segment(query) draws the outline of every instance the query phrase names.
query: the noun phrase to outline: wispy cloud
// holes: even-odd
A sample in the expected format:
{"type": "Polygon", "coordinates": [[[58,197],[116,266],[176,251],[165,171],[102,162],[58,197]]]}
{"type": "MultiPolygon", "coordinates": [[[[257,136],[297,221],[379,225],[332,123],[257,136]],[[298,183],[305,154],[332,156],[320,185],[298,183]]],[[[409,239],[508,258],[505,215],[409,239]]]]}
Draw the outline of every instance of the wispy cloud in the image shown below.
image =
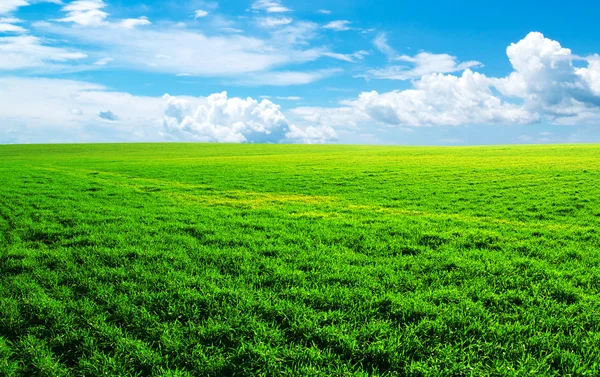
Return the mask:
{"type": "Polygon", "coordinates": [[[331,52],[324,52],[323,55],[329,57],[340,60],[348,62],[356,62],[356,61],[364,59],[365,57],[369,55],[369,52],[364,50],[360,50],[351,54],[346,54],[331,52]]]}
{"type": "Polygon", "coordinates": [[[477,61],[458,62],[456,57],[446,54],[435,54],[422,52],[412,57],[404,55],[394,57],[394,61],[397,61],[409,63],[411,65],[394,65],[379,69],[368,70],[368,77],[378,79],[403,80],[409,80],[433,73],[448,73],[464,71],[469,68],[477,68],[484,65],[477,61]]]}
{"type": "Polygon", "coordinates": [[[265,99],[273,99],[291,101],[298,101],[303,100],[303,98],[298,96],[273,96],[275,97],[270,96],[266,96],[262,95],[264,96],[260,96],[260,98],[265,99]]]}
{"type": "Polygon", "coordinates": [[[265,72],[290,64],[303,63],[316,60],[323,56],[319,48],[295,48],[294,44],[301,43],[306,36],[307,30],[300,25],[294,25],[293,29],[286,26],[277,32],[277,39],[270,40],[233,34],[217,36],[208,36],[196,31],[177,28],[150,29],[90,28],[76,29],[57,26],[48,27],[52,33],[89,45],[109,56],[119,57],[121,65],[141,70],[176,74],[187,73],[195,76],[216,77],[236,77],[243,74],[265,72]],[[157,59],[158,55],[167,55],[172,59],[157,59]]]}
{"type": "Polygon", "coordinates": [[[323,28],[332,30],[337,31],[345,31],[353,29],[350,26],[351,22],[347,20],[335,20],[337,21],[332,21],[323,26],[323,28]]]}
{"type": "Polygon", "coordinates": [[[281,26],[290,24],[293,20],[291,18],[287,17],[266,17],[258,20],[259,25],[263,27],[269,28],[281,26]]]}
{"type": "Polygon", "coordinates": [[[0,15],[10,13],[14,11],[20,7],[29,5],[28,1],[22,0],[2,0],[0,3],[0,15]]]}
{"type": "Polygon", "coordinates": [[[34,36],[15,36],[13,37],[0,37],[0,70],[17,70],[37,68],[41,70],[50,71],[67,62],[80,60],[88,56],[83,53],[64,48],[45,45],[42,39],[34,36]]]}
{"type": "Polygon", "coordinates": [[[277,0],[259,0],[254,2],[251,9],[265,11],[268,13],[278,13],[289,12],[292,10],[284,6],[283,6],[281,2],[277,0]]]}
{"type": "Polygon", "coordinates": [[[0,19],[0,33],[14,33],[19,34],[26,33],[27,29],[17,25],[12,24],[14,23],[3,22],[2,23],[0,19]]]}
{"type": "Polygon", "coordinates": [[[103,10],[107,5],[101,0],[78,0],[70,3],[61,9],[68,14],[64,17],[57,20],[60,22],[68,22],[77,24],[83,26],[102,26],[109,14],[103,10]]]}
{"type": "Polygon", "coordinates": [[[427,52],[421,52],[414,56],[401,55],[393,48],[388,44],[387,34],[381,33],[372,41],[377,50],[384,54],[390,62],[395,62],[393,65],[382,68],[369,70],[366,75],[358,75],[355,77],[364,77],[378,79],[403,80],[409,80],[433,73],[448,73],[464,71],[465,69],[482,67],[484,65],[477,61],[458,62],[457,58],[448,54],[435,54],[427,52]],[[400,65],[396,62],[401,62],[405,64],[400,65]]]}
{"type": "Polygon", "coordinates": [[[106,27],[132,29],[138,26],[144,26],[152,24],[147,17],[143,16],[136,18],[131,18],[123,19],[112,22],[106,21],[110,14],[104,11],[107,5],[103,0],[76,0],[63,7],[61,11],[66,12],[66,16],[55,21],[65,23],[72,23],[82,27],[106,27]]]}
{"type": "Polygon", "coordinates": [[[393,59],[397,57],[397,53],[388,43],[387,34],[385,33],[379,33],[373,41],[374,46],[381,52],[386,55],[389,59],[393,59]]]}
{"type": "Polygon", "coordinates": [[[342,72],[342,69],[322,69],[324,70],[310,71],[290,71],[268,72],[250,75],[240,81],[239,84],[251,86],[288,86],[309,84],[310,83],[315,82],[342,72]]]}
{"type": "Polygon", "coordinates": [[[206,17],[208,14],[208,12],[204,10],[200,9],[199,9],[194,12],[195,19],[206,17]]]}
{"type": "Polygon", "coordinates": [[[95,62],[94,61],[94,65],[100,66],[104,66],[113,61],[114,61],[114,58],[113,58],[107,57],[109,58],[104,58],[100,59],[95,62]]]}

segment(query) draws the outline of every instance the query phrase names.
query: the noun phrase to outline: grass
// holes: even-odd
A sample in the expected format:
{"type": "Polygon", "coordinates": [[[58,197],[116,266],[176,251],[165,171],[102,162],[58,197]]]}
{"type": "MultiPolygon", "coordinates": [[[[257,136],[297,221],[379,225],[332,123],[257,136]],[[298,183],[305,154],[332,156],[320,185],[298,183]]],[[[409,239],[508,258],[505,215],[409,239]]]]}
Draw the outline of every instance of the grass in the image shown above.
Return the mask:
{"type": "Polygon", "coordinates": [[[0,146],[0,376],[570,376],[600,376],[600,145],[446,148],[415,148],[334,146],[166,144],[0,146]]]}

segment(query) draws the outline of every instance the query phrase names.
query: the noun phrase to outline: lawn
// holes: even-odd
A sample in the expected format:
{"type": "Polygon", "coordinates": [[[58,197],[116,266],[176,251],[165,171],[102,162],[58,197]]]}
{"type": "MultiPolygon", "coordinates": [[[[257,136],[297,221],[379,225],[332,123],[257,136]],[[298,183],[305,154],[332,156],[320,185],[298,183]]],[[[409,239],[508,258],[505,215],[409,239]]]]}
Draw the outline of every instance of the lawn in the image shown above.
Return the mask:
{"type": "Polygon", "coordinates": [[[0,376],[573,376],[600,376],[600,145],[466,147],[457,148],[188,144],[0,145],[0,376]]]}

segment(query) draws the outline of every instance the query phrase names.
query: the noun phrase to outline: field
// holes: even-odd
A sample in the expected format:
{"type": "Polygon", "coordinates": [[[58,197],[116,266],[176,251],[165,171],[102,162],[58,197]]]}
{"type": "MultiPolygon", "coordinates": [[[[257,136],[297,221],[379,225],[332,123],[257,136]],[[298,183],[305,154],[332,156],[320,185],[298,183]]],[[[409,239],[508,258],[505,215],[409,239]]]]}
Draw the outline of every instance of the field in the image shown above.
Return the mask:
{"type": "Polygon", "coordinates": [[[433,148],[332,146],[177,144],[0,146],[0,376],[596,376],[600,375],[600,145],[433,148]]]}

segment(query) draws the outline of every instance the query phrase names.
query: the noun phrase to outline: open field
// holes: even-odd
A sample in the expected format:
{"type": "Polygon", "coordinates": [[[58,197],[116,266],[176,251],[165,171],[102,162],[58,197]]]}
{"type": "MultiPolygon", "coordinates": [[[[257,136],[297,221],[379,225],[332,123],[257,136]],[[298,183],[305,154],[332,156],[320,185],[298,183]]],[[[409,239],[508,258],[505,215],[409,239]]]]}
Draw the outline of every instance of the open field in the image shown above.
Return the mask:
{"type": "Polygon", "coordinates": [[[0,146],[0,376],[567,376],[600,376],[600,145],[445,148],[413,148],[336,146],[174,144],[0,146]]]}

